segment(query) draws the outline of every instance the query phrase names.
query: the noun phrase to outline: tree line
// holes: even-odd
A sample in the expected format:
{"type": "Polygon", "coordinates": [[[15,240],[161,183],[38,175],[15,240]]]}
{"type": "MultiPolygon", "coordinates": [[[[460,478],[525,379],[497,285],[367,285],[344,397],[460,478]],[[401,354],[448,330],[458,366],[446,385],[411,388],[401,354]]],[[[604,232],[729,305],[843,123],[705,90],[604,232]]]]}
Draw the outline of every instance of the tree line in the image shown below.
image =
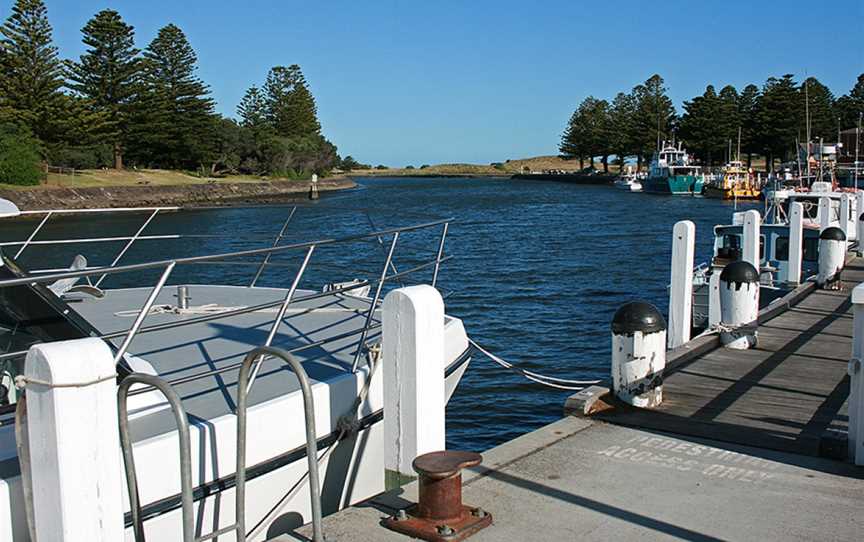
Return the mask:
{"type": "Polygon", "coordinates": [[[710,167],[728,159],[729,141],[736,149],[739,131],[741,136],[741,151],[750,167],[754,155],[764,156],[769,169],[773,168],[775,158],[785,162],[794,156],[796,141],[806,142],[807,113],[809,109],[810,132],[812,140],[836,141],[838,130],[855,127],[864,111],[864,74],[859,75],[855,84],[847,94],[836,99],[830,89],[812,76],[798,84],[791,74],[770,78],[760,87],[750,83],[740,91],[728,84],[717,92],[714,86],[708,85],[703,94],[683,103],[683,114],[678,115],[661,76],[655,74],[642,84],[636,86],[629,93],[619,92],[611,102],[591,96],[586,97],[571,116],[561,139],[559,150],[564,159],[580,159],[580,167],[584,167],[584,162],[599,156],[606,172],[610,157],[615,156],[620,162],[629,157],[636,157],[638,167],[653,154],[660,140],[680,140],[701,163],[710,167]]]}
{"type": "Polygon", "coordinates": [[[322,135],[315,100],[299,65],[272,67],[262,86],[251,85],[237,109],[239,121],[218,115],[209,87],[197,74],[198,57],[183,31],[174,24],[165,25],[143,50],[136,47],[135,30],[118,12],[107,8],[93,16],[81,30],[85,51],[78,59],[62,59],[53,41],[53,32],[43,0],[16,0],[0,32],[0,182],[37,183],[40,175],[34,161],[75,168],[124,167],[179,169],[210,175],[235,173],[296,177],[327,171],[340,163],[336,147],[322,135]]]}

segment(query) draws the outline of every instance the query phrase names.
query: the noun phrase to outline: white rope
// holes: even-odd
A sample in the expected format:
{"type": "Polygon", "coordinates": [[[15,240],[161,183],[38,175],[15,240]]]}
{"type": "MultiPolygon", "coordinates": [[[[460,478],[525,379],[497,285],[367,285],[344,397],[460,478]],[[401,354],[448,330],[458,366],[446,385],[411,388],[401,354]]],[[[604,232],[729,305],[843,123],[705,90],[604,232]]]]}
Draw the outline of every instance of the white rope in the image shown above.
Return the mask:
{"type": "Polygon", "coordinates": [[[53,383],[46,381],[21,375],[16,376],[14,380],[16,388],[20,390],[25,388],[28,384],[34,384],[44,386],[51,388],[75,388],[86,387],[117,378],[118,375],[116,373],[88,381],[69,383],[53,383]]]}
{"type": "Polygon", "coordinates": [[[468,339],[469,343],[495,363],[524,377],[536,383],[553,388],[574,391],[583,390],[585,386],[599,384],[602,380],[571,380],[558,378],[540,374],[517,367],[490,352],[471,339],[468,339]]]}

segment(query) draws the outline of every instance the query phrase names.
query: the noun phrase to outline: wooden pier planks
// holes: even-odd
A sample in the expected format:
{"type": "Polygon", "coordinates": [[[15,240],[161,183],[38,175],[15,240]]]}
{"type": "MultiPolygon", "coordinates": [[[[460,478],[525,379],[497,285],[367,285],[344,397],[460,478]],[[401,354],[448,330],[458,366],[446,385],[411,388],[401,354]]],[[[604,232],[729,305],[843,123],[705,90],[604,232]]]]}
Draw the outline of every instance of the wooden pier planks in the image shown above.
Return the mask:
{"type": "Polygon", "coordinates": [[[674,367],[665,377],[663,405],[654,410],[641,410],[616,404],[615,408],[597,414],[598,418],[613,423],[814,456],[820,454],[820,443],[827,428],[842,429],[844,418],[838,416],[848,396],[847,362],[851,354],[852,328],[851,289],[864,280],[864,261],[854,258],[843,273],[844,287],[841,291],[815,290],[793,308],[759,326],[759,343],[754,350],[736,351],[719,348],[674,367]]]}

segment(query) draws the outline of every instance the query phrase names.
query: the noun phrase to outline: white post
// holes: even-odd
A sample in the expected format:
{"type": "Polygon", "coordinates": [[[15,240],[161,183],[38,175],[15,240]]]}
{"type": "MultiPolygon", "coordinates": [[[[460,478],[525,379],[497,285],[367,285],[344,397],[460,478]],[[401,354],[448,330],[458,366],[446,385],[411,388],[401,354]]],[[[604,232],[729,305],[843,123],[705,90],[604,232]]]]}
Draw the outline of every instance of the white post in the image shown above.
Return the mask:
{"type": "Polygon", "coordinates": [[[438,290],[427,284],[396,289],[387,295],[383,304],[383,335],[382,339],[384,399],[385,467],[385,486],[390,489],[403,485],[416,477],[411,463],[418,455],[445,449],[444,302],[438,290]]]}
{"type": "Polygon", "coordinates": [[[853,289],[852,296],[854,318],[853,325],[852,357],[848,366],[848,373],[850,377],[850,393],[848,401],[848,446],[849,458],[857,465],[864,465],[864,363],[861,362],[864,358],[864,284],[860,284],[853,289]]]}
{"type": "Polygon", "coordinates": [[[689,342],[692,323],[693,275],[695,236],[695,226],[692,221],[684,220],[675,224],[673,231],[673,236],[669,306],[669,318],[668,347],[672,349],[689,342]]]}
{"type": "Polygon", "coordinates": [[[831,225],[831,203],[830,198],[825,197],[821,197],[819,200],[818,214],[819,218],[819,227],[821,231],[827,228],[831,225]]]}
{"type": "Polygon", "coordinates": [[[850,223],[849,219],[850,211],[850,195],[844,192],[841,196],[840,205],[840,215],[839,226],[841,230],[843,230],[847,240],[850,239],[850,223]]]}
{"type": "Polygon", "coordinates": [[[709,316],[708,320],[709,328],[712,328],[721,322],[720,294],[720,273],[715,269],[712,273],[709,282],[709,316]]]}
{"type": "MultiPolygon", "coordinates": [[[[864,212],[864,190],[858,190],[856,193],[856,203],[853,215],[855,231],[855,240],[864,240],[864,226],[862,223],[861,217],[864,212]]],[[[860,256],[864,255],[864,247],[859,241],[858,254],[860,256]]]]}
{"type": "Polygon", "coordinates": [[[104,341],[94,338],[82,339],[34,345],[26,355],[25,370],[28,417],[27,427],[30,449],[35,531],[37,540],[115,542],[124,538],[122,469],[118,428],[116,371],[112,353],[104,341]]]}
{"type": "Polygon", "coordinates": [[[757,330],[759,303],[759,275],[756,269],[748,262],[741,260],[729,264],[725,266],[720,276],[721,316],[721,342],[725,347],[735,349],[747,349],[755,345],[757,341],[757,330]]]}
{"type": "Polygon", "coordinates": [[[631,405],[644,408],[652,408],[660,405],[662,401],[662,391],[663,375],[666,363],[666,323],[656,307],[646,302],[636,301],[625,304],[616,311],[611,324],[612,340],[612,355],[611,366],[613,391],[620,400],[631,405]]]}
{"type": "Polygon", "coordinates": [[[744,213],[743,235],[742,248],[742,259],[752,264],[758,271],[760,268],[760,260],[759,256],[760,240],[760,222],[761,220],[759,212],[755,210],[749,210],[744,213]]]}
{"type": "Polygon", "coordinates": [[[819,257],[818,264],[817,285],[822,288],[829,289],[839,289],[840,274],[845,264],[846,251],[847,245],[846,240],[846,236],[840,228],[832,226],[822,231],[819,238],[819,257]]]}
{"type": "Polygon", "coordinates": [[[803,253],[803,205],[799,202],[793,202],[790,207],[790,212],[789,221],[790,225],[788,259],[788,273],[787,282],[794,284],[799,284],[801,280],[803,253]]]}

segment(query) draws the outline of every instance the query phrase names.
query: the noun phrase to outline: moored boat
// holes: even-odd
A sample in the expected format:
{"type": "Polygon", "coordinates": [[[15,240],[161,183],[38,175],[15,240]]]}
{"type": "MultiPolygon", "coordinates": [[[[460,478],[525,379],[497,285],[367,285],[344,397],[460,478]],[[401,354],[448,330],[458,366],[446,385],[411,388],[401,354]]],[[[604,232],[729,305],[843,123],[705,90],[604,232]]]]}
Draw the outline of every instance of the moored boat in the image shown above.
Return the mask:
{"type": "Polygon", "coordinates": [[[651,193],[681,195],[697,195],[702,194],[704,186],[704,178],[700,167],[692,164],[689,156],[679,143],[678,147],[664,143],[660,151],[656,153],[651,163],[648,175],[643,185],[643,191],[651,193]]]}
{"type": "Polygon", "coordinates": [[[735,160],[725,165],[720,176],[715,180],[706,184],[704,191],[706,197],[718,198],[726,200],[751,200],[760,198],[761,189],[752,172],[744,166],[742,162],[735,160]]]}

